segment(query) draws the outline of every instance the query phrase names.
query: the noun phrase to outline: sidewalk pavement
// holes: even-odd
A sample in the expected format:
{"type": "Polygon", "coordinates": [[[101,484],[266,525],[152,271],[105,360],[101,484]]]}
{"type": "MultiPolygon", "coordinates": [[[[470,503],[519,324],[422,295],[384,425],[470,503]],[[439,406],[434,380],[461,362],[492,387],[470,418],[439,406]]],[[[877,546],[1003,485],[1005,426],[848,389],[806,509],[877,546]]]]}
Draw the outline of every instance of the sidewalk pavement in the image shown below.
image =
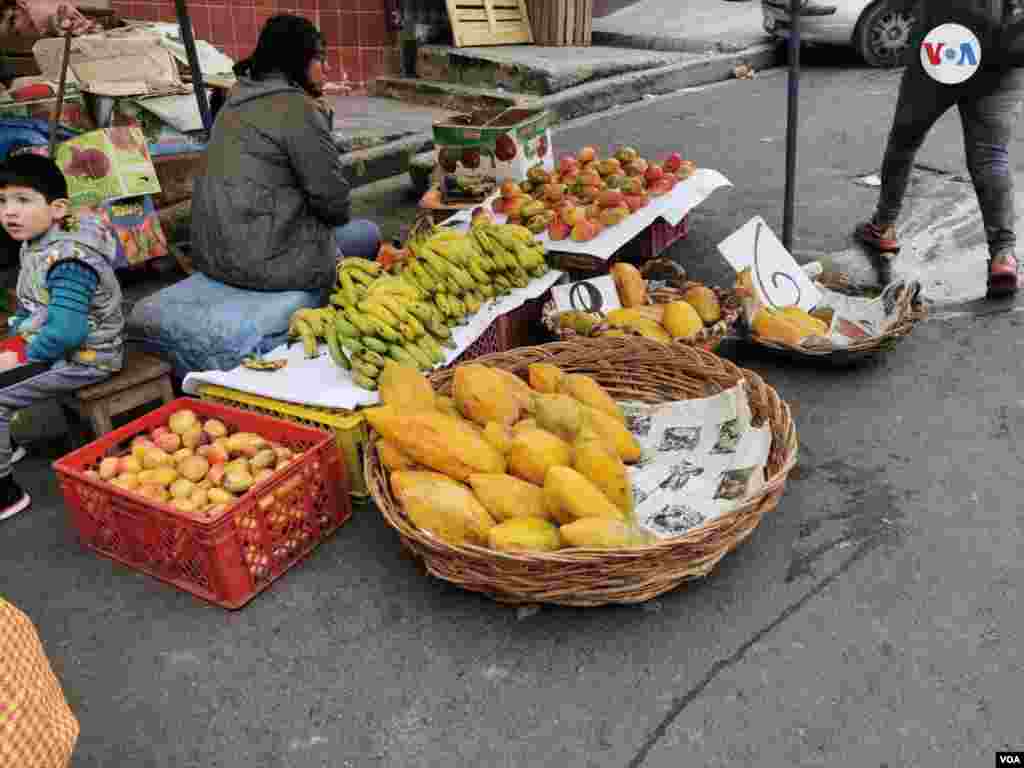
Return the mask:
{"type": "Polygon", "coordinates": [[[755,0],[687,0],[682,5],[676,0],[641,0],[601,18],[595,18],[593,24],[593,42],[597,44],[644,48],[651,50],[702,52],[733,52],[772,41],[763,30],[761,4],[755,0]]]}

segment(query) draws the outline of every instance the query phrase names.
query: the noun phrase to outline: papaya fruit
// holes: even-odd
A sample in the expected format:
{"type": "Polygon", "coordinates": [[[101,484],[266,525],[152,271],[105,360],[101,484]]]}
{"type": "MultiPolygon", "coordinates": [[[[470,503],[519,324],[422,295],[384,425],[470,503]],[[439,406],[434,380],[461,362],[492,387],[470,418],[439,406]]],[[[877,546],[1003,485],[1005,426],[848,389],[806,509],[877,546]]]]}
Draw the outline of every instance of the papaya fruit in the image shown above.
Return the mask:
{"type": "Polygon", "coordinates": [[[673,339],[692,340],[703,329],[704,325],[701,317],[695,308],[690,304],[684,301],[670,302],[665,308],[663,319],[663,325],[673,339]]]}
{"type": "Polygon", "coordinates": [[[482,472],[503,473],[506,467],[505,457],[485,440],[481,432],[462,420],[437,411],[425,411],[401,414],[394,406],[379,406],[364,411],[364,416],[372,427],[417,463],[459,480],[467,480],[470,474],[482,472]]]}
{"type": "Polygon", "coordinates": [[[606,390],[599,383],[589,376],[578,374],[570,374],[562,377],[558,386],[558,393],[569,395],[578,401],[609,414],[625,425],[626,420],[622,410],[606,390]]]}
{"type": "Polygon", "coordinates": [[[415,367],[388,359],[381,370],[378,380],[378,387],[382,404],[393,405],[403,409],[407,408],[417,410],[436,408],[436,395],[430,383],[415,367]]]}
{"type": "Polygon", "coordinates": [[[581,404],[576,400],[567,395],[537,395],[535,399],[535,417],[537,426],[554,434],[566,441],[574,440],[582,426],[584,417],[581,404]]]}
{"type": "Polygon", "coordinates": [[[518,399],[510,395],[504,379],[492,369],[479,364],[471,363],[458,366],[453,377],[453,397],[461,414],[482,427],[492,421],[509,427],[520,419],[521,408],[518,399]]]}
{"type": "Polygon", "coordinates": [[[539,392],[547,394],[553,394],[557,392],[559,384],[564,375],[562,371],[554,365],[543,363],[536,363],[528,365],[528,374],[530,387],[539,392]]]}
{"type": "Polygon", "coordinates": [[[598,410],[589,406],[582,406],[586,424],[603,438],[607,444],[613,447],[624,463],[629,464],[638,462],[641,458],[642,450],[640,444],[624,424],[603,411],[598,410]]]}
{"type": "Polygon", "coordinates": [[[625,548],[643,546],[654,542],[653,536],[623,521],[607,518],[587,517],[559,527],[559,532],[564,544],[571,547],[607,549],[625,548]]]}
{"type": "Polygon", "coordinates": [[[391,472],[414,468],[417,464],[396,445],[392,442],[384,438],[379,438],[376,443],[377,451],[383,465],[391,472]]]}
{"type": "MultiPolygon", "coordinates": [[[[426,531],[451,544],[472,544],[486,546],[488,542],[488,533],[496,523],[484,507],[467,487],[448,478],[429,472],[430,476],[420,477],[411,482],[398,481],[395,493],[409,520],[419,528],[426,531]]],[[[395,476],[410,474],[426,474],[397,472],[392,477],[392,486],[396,487],[395,476]]]]}
{"type": "Polygon", "coordinates": [[[558,550],[563,545],[558,527],[548,520],[529,517],[519,517],[493,526],[488,533],[488,543],[491,549],[508,552],[546,552],[558,550]]]}
{"type": "Polygon", "coordinates": [[[512,439],[512,433],[510,428],[497,422],[491,422],[487,423],[484,429],[484,438],[496,449],[504,455],[508,453],[512,439]]]}
{"type": "Polygon", "coordinates": [[[587,428],[582,430],[573,445],[573,468],[590,481],[631,520],[634,506],[633,488],[625,465],[614,449],[610,447],[592,430],[587,428]]]}
{"type": "Polygon", "coordinates": [[[500,522],[514,518],[523,517],[547,518],[541,487],[507,474],[481,474],[470,475],[469,483],[477,497],[495,520],[500,522]]]}
{"type": "Polygon", "coordinates": [[[508,473],[539,486],[544,485],[547,472],[551,467],[560,466],[567,467],[571,464],[572,454],[571,445],[554,434],[539,428],[522,431],[513,438],[507,457],[508,473]]]}
{"type": "Polygon", "coordinates": [[[514,397],[519,403],[522,412],[527,413],[533,413],[533,399],[535,394],[528,383],[514,373],[500,368],[491,368],[491,370],[503,380],[506,386],[506,390],[510,396],[514,397]]]}
{"type": "Polygon", "coordinates": [[[582,474],[568,466],[557,465],[549,468],[546,475],[544,485],[544,497],[547,514],[563,525],[585,517],[597,517],[608,518],[625,521],[625,514],[601,490],[582,474]]]}

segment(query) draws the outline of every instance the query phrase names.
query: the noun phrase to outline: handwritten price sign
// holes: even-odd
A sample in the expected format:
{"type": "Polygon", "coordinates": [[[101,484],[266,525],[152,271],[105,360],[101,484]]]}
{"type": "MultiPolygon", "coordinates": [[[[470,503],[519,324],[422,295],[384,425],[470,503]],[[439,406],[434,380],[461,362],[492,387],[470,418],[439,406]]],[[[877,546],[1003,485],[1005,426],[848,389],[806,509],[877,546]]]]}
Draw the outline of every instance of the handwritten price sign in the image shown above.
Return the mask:
{"type": "Polygon", "coordinates": [[[796,305],[808,311],[814,308],[822,299],[821,292],[778,239],[760,216],[753,218],[717,246],[722,255],[738,273],[750,267],[752,273],[754,289],[760,302],[765,305],[778,308],[796,305]]]}

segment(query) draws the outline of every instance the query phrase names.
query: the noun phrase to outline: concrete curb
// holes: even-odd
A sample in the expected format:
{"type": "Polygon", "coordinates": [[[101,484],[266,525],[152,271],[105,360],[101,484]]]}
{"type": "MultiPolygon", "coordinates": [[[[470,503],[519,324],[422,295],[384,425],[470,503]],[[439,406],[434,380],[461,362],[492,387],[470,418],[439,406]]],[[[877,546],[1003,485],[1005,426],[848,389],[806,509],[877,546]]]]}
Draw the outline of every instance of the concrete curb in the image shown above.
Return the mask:
{"type": "Polygon", "coordinates": [[[592,35],[593,43],[612,47],[633,48],[670,52],[709,53],[738,53],[755,46],[772,44],[770,36],[766,34],[757,39],[744,42],[724,42],[712,39],[704,40],[693,37],[680,38],[651,35],[639,35],[594,29],[592,35]]]}
{"type": "MultiPolygon", "coordinates": [[[[661,95],[688,88],[732,79],[734,68],[740,64],[748,64],[756,70],[768,69],[781,63],[785,48],[780,44],[773,43],[749,47],[737,52],[713,54],[699,59],[590,82],[547,97],[521,100],[522,105],[546,108],[554,114],[555,124],[641,100],[650,95],[661,95]]],[[[432,132],[427,132],[361,152],[354,152],[342,158],[343,163],[352,170],[349,177],[354,188],[409,170],[416,190],[425,191],[433,165],[432,156],[426,152],[434,148],[432,132]]]]}

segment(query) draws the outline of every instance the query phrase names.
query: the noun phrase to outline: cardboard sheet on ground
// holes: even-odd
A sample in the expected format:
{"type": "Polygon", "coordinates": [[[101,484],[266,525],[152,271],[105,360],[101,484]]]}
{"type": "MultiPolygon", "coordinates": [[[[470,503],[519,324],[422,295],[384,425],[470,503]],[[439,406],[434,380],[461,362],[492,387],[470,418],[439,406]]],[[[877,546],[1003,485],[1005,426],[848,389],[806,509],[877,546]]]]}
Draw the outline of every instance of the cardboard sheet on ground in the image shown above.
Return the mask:
{"type": "MultiPolygon", "coordinates": [[[[672,226],[678,225],[689,211],[702,203],[716,190],[725,186],[732,186],[731,182],[719,172],[712,169],[700,168],[688,179],[677,184],[670,194],[657,198],[652,198],[648,205],[629,216],[619,224],[603,231],[598,237],[586,242],[578,242],[568,239],[553,241],[544,233],[536,236],[537,240],[543,243],[547,250],[588,255],[604,260],[611,258],[615,252],[659,218],[663,218],[672,226]]],[[[456,214],[447,221],[469,222],[473,211],[467,210],[456,214]]],[[[491,212],[496,222],[503,223],[507,217],[491,212]]],[[[482,205],[490,210],[490,199],[482,205]]]]}
{"type": "Polygon", "coordinates": [[[661,538],[681,535],[691,528],[713,519],[735,508],[764,485],[766,464],[771,446],[771,432],[767,426],[754,428],[746,389],[740,385],[712,397],[651,405],[640,403],[623,403],[629,427],[640,443],[643,451],[641,461],[628,469],[634,489],[636,519],[640,526],[661,538]]]}
{"type": "MultiPolygon", "coordinates": [[[[182,385],[185,393],[198,394],[201,384],[214,385],[277,400],[323,408],[348,409],[379,402],[379,394],[356,387],[349,374],[331,361],[325,344],[321,344],[319,358],[305,360],[301,344],[295,343],[290,349],[283,345],[265,355],[266,359],[287,359],[288,365],[275,372],[252,371],[240,366],[230,371],[209,371],[189,374],[182,385]]],[[[531,281],[528,287],[514,290],[507,296],[488,302],[463,326],[454,327],[453,332],[456,349],[448,350],[445,365],[451,363],[482,335],[495,319],[518,308],[526,301],[541,296],[562,276],[561,272],[553,270],[545,276],[531,281]]]]}

